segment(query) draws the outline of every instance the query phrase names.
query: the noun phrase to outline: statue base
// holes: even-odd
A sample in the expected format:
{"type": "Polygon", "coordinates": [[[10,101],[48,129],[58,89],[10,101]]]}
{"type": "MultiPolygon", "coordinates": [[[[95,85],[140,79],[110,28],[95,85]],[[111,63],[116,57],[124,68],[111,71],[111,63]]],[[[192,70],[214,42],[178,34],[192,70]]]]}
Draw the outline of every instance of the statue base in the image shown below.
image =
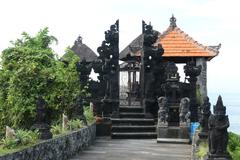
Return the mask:
{"type": "Polygon", "coordinates": [[[157,101],[155,99],[145,98],[143,101],[143,105],[145,108],[145,117],[148,118],[152,118],[157,117],[158,108],[157,101]]]}
{"type": "Polygon", "coordinates": [[[120,117],[119,116],[119,101],[117,100],[104,98],[102,101],[103,103],[103,109],[105,112],[103,113],[107,113],[108,116],[111,117],[109,116],[116,118],[120,117]]]}
{"type": "Polygon", "coordinates": [[[207,160],[232,160],[232,158],[228,153],[224,154],[210,154],[209,152],[207,160]]]}
{"type": "Polygon", "coordinates": [[[34,124],[31,128],[33,130],[38,130],[40,134],[40,139],[44,140],[51,139],[53,135],[52,134],[50,131],[50,126],[48,124],[44,123],[38,123],[34,124]]]}
{"type": "Polygon", "coordinates": [[[189,127],[185,127],[171,126],[157,126],[157,143],[190,143],[189,129],[190,129],[189,127]]]}
{"type": "Polygon", "coordinates": [[[200,139],[207,139],[208,137],[208,133],[206,132],[200,132],[198,135],[200,139]]]}

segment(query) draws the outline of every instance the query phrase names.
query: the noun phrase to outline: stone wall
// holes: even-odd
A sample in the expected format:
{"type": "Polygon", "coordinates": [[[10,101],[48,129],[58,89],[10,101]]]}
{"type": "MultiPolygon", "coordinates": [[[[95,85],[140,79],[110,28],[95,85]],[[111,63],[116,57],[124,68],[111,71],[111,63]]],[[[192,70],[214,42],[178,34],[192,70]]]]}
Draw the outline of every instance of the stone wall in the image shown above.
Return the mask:
{"type": "Polygon", "coordinates": [[[81,129],[82,130],[75,131],[69,134],[62,136],[57,137],[40,143],[33,146],[20,151],[2,156],[0,156],[0,160],[65,160],[72,156],[78,152],[83,150],[94,142],[96,134],[96,126],[97,125],[93,124],[89,126],[81,129]]]}

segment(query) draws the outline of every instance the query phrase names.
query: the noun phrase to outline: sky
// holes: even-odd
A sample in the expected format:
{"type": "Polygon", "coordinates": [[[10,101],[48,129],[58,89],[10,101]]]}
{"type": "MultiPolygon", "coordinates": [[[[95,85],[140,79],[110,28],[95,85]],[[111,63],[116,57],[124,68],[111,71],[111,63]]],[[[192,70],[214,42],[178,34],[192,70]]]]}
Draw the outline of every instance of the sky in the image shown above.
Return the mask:
{"type": "Polygon", "coordinates": [[[55,36],[58,40],[58,45],[53,46],[56,53],[63,56],[66,46],[72,46],[76,38],[80,35],[83,37],[83,43],[87,44],[90,48],[96,52],[97,47],[101,45],[102,40],[104,40],[104,31],[108,29],[118,18],[120,22],[120,51],[141,33],[141,21],[151,22],[155,30],[162,32],[166,30],[169,25],[169,19],[173,13],[177,20],[177,26],[195,40],[204,45],[215,45],[222,44],[219,55],[213,59],[208,64],[208,92],[215,92],[220,94],[233,92],[240,93],[240,75],[238,69],[240,69],[239,53],[240,21],[239,23],[240,9],[240,1],[236,0],[20,0],[9,0],[5,1],[0,1],[0,52],[10,45],[9,41],[21,37],[21,33],[24,31],[32,35],[36,34],[39,30],[49,26],[50,34],[55,36]]]}

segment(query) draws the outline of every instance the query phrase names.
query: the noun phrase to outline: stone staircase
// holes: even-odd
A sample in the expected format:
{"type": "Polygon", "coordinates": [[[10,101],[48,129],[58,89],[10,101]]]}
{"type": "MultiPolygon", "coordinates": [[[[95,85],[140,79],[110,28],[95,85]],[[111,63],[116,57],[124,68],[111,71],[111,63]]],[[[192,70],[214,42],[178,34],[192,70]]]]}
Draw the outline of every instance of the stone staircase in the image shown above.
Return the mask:
{"type": "Polygon", "coordinates": [[[112,122],[111,138],[115,139],[152,139],[157,137],[156,131],[156,127],[153,118],[145,118],[145,115],[143,109],[140,105],[137,105],[133,106],[120,106],[119,111],[119,118],[111,118],[112,122]]]}

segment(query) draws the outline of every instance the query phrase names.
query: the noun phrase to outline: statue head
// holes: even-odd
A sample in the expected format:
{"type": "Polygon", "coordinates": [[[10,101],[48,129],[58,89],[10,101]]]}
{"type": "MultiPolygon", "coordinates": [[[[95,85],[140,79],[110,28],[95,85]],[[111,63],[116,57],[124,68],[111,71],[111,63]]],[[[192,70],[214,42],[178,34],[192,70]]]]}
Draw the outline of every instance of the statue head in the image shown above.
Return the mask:
{"type": "Polygon", "coordinates": [[[159,109],[162,108],[166,108],[167,106],[168,101],[166,97],[159,97],[158,99],[158,103],[159,109]]]}
{"type": "Polygon", "coordinates": [[[225,117],[226,113],[226,108],[223,104],[222,98],[223,97],[219,96],[216,104],[214,107],[214,114],[219,117],[225,117]]]}
{"type": "Polygon", "coordinates": [[[189,109],[190,103],[190,99],[187,97],[185,97],[181,99],[180,103],[180,107],[181,111],[188,111],[189,109]]]}

